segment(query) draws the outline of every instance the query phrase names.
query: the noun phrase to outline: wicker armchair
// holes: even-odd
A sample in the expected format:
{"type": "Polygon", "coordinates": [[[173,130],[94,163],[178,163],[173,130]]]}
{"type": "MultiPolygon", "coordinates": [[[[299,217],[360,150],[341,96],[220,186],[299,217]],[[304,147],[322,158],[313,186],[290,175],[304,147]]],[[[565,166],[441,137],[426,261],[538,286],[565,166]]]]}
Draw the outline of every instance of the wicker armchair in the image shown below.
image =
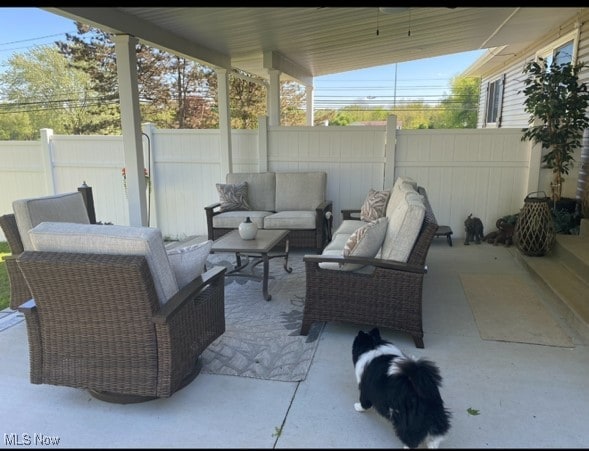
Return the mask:
{"type": "Polygon", "coordinates": [[[10,308],[16,310],[18,306],[31,298],[30,291],[22,274],[16,262],[17,257],[26,249],[31,250],[28,237],[22,238],[21,234],[43,221],[55,221],[91,223],[90,217],[95,218],[93,201],[90,187],[84,187],[85,192],[80,191],[33,198],[14,200],[13,205],[14,213],[7,214],[0,216],[0,224],[10,248],[12,255],[5,258],[6,265],[10,286],[10,308]],[[89,197],[90,201],[87,201],[85,196],[89,197]],[[17,226],[20,221],[21,227],[17,226]]]}
{"type": "Polygon", "coordinates": [[[30,381],[34,384],[49,384],[87,389],[94,397],[108,402],[131,403],[170,396],[193,380],[199,371],[198,357],[207,346],[225,331],[224,306],[224,267],[215,267],[205,272],[182,288],[163,305],[159,301],[146,256],[135,255],[89,254],[84,253],[25,251],[16,259],[31,289],[34,299],[26,302],[17,308],[25,315],[28,335],[30,358],[30,381]]]}
{"type": "Polygon", "coordinates": [[[11,251],[12,255],[4,257],[10,285],[10,302],[9,307],[15,311],[18,306],[31,298],[30,290],[17,264],[16,258],[23,252],[23,244],[17,226],[16,220],[14,214],[5,214],[0,217],[0,224],[11,251]]]}
{"type": "Polygon", "coordinates": [[[425,263],[427,254],[438,226],[424,189],[419,187],[419,193],[424,196],[426,209],[422,227],[408,259],[406,263],[374,258],[315,255],[305,255],[306,279],[306,295],[301,335],[307,335],[312,323],[318,321],[331,321],[384,327],[411,334],[417,348],[423,348],[422,309],[422,296],[423,278],[427,271],[425,263]],[[320,262],[355,263],[374,266],[374,271],[370,273],[324,269],[319,266],[320,262]]]}

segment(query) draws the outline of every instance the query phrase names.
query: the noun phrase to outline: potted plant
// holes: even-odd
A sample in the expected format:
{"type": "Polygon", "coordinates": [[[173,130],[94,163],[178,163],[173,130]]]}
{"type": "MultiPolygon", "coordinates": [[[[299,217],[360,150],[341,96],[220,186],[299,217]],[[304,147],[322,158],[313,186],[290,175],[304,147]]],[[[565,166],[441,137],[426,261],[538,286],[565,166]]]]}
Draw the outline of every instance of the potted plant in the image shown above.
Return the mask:
{"type": "Polygon", "coordinates": [[[526,76],[523,92],[526,97],[524,103],[525,111],[530,114],[529,127],[523,129],[522,141],[530,140],[535,144],[541,143],[543,152],[542,161],[552,172],[551,193],[555,212],[557,202],[561,200],[563,183],[574,161],[574,151],[581,146],[584,128],[589,127],[589,119],[586,111],[589,104],[589,94],[586,83],[579,83],[578,73],[586,64],[582,62],[558,64],[556,55],[549,67],[543,58],[527,63],[522,71],[526,76]]]}

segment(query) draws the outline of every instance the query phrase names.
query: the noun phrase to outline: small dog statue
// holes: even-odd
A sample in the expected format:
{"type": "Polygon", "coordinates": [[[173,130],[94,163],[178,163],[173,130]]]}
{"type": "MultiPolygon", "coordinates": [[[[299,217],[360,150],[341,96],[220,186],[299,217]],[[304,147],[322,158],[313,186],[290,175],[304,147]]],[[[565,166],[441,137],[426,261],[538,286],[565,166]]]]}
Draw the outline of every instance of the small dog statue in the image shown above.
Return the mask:
{"type": "Polygon", "coordinates": [[[464,243],[465,245],[469,245],[472,240],[477,244],[481,244],[484,234],[483,233],[483,225],[481,220],[477,217],[472,217],[471,213],[464,222],[465,226],[466,236],[464,243]]]}
{"type": "Polygon", "coordinates": [[[496,245],[502,243],[507,247],[513,244],[513,237],[515,225],[511,224],[504,219],[501,218],[496,221],[496,226],[498,230],[490,233],[485,236],[483,240],[491,244],[496,245]]]}

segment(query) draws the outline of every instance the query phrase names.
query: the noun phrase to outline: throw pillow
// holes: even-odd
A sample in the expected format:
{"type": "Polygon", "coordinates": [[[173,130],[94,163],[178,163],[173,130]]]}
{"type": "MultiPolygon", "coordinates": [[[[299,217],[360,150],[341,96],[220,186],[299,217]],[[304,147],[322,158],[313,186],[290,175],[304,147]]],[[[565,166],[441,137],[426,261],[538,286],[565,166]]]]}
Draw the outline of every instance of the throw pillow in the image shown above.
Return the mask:
{"type": "Polygon", "coordinates": [[[243,210],[251,210],[248,200],[248,185],[246,181],[238,184],[216,184],[220,200],[220,211],[243,210]]]}
{"type": "Polygon", "coordinates": [[[206,261],[213,244],[212,239],[207,241],[191,245],[187,247],[169,249],[167,253],[171,268],[175,275],[179,288],[181,289],[204,271],[206,261]]]}
{"type": "Polygon", "coordinates": [[[390,195],[390,190],[378,191],[371,188],[361,208],[360,219],[364,221],[373,221],[382,217],[385,216],[386,205],[390,195]]]}
{"type": "MultiPolygon", "coordinates": [[[[388,221],[388,217],[382,217],[361,227],[351,234],[344,245],[343,254],[344,257],[350,256],[375,257],[381,247],[384,240],[387,229],[388,221]]],[[[364,266],[360,264],[345,263],[343,269],[346,270],[355,270],[364,266]]]]}

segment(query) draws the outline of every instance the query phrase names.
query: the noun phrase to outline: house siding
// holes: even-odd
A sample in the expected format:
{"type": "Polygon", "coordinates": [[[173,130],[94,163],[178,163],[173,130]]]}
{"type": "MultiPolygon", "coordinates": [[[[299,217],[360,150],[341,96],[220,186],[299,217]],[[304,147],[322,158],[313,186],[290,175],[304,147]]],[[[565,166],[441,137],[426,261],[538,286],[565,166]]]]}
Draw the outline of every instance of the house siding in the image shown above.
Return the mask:
{"type": "MultiPolygon", "coordinates": [[[[525,64],[535,58],[536,52],[548,46],[561,36],[575,30],[575,20],[562,25],[558,32],[553,31],[549,33],[542,39],[530,45],[522,55],[516,55],[499,69],[491,73],[484,74],[481,78],[481,94],[479,103],[477,128],[485,128],[485,110],[487,98],[487,84],[506,74],[501,115],[501,127],[508,128],[520,128],[527,127],[529,116],[524,110],[524,97],[522,91],[524,87],[524,76],[523,71],[525,64]]],[[[578,19],[581,23],[577,51],[577,59],[589,64],[589,11],[578,19]]],[[[580,73],[580,81],[589,83],[589,68],[584,68],[580,73]]]]}
{"type": "MultiPolygon", "coordinates": [[[[575,30],[578,22],[580,24],[577,45],[577,61],[581,61],[589,65],[589,11],[579,17],[561,25],[558,30],[552,30],[541,39],[533,43],[518,55],[514,55],[510,60],[494,66],[498,68],[481,75],[481,94],[479,102],[477,128],[488,128],[495,127],[495,123],[488,127],[485,123],[485,118],[488,84],[505,74],[504,88],[502,106],[500,114],[501,119],[500,127],[507,129],[521,129],[529,126],[529,115],[524,110],[524,102],[525,98],[522,92],[524,88],[524,78],[523,70],[527,62],[535,59],[536,53],[555,43],[558,39],[575,30]]],[[[563,195],[568,198],[577,196],[576,184],[580,170],[582,149],[580,148],[575,151],[573,156],[575,161],[566,177],[563,187],[563,195]]],[[[540,167],[538,187],[548,190],[552,176],[551,169],[540,167]]],[[[589,67],[585,66],[579,73],[579,80],[589,84],[589,67]]]]}

